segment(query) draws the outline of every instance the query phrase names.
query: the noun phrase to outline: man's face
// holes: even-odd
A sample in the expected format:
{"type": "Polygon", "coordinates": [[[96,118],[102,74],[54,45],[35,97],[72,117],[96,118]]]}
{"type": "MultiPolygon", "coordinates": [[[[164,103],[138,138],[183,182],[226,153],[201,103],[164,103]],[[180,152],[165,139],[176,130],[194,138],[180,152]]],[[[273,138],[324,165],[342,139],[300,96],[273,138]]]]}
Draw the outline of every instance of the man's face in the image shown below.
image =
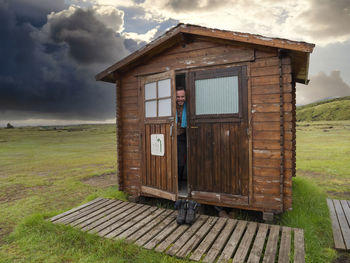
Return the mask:
{"type": "Polygon", "coordinates": [[[186,97],[185,92],[184,90],[180,90],[176,91],[176,101],[179,106],[183,106],[185,101],[186,101],[186,97]]]}

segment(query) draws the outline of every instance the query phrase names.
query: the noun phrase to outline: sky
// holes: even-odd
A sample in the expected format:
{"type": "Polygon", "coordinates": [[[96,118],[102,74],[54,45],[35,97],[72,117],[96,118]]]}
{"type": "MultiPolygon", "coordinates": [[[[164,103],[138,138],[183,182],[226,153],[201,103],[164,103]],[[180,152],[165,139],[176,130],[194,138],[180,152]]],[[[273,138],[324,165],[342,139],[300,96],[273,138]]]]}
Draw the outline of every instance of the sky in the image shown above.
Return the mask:
{"type": "Polygon", "coordinates": [[[311,56],[309,71],[310,85],[297,84],[297,104],[301,105],[328,98],[350,95],[350,0],[190,0],[14,0],[0,0],[0,128],[9,122],[14,125],[58,125],[84,123],[115,122],[115,89],[113,84],[95,81],[95,75],[159,36],[180,22],[215,28],[308,42],[317,44],[311,56]]]}

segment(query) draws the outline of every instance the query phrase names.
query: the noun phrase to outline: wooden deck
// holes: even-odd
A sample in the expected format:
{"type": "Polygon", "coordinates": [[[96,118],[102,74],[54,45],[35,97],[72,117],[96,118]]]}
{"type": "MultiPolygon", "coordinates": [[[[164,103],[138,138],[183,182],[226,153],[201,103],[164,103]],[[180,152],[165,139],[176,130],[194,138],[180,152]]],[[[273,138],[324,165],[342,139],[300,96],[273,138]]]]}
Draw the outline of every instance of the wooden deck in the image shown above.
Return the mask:
{"type": "Polygon", "coordinates": [[[226,262],[233,258],[232,262],[291,262],[292,258],[296,262],[305,262],[304,247],[304,235],[303,230],[275,225],[270,225],[231,219],[200,215],[192,226],[176,224],[176,211],[139,204],[115,200],[98,198],[88,203],[53,217],[49,220],[55,223],[70,225],[106,238],[117,239],[123,238],[128,242],[132,242],[147,249],[151,249],[181,258],[188,258],[194,261],[213,262],[226,262]]]}
{"type": "Polygon", "coordinates": [[[345,250],[350,250],[350,200],[339,200],[327,199],[327,203],[329,208],[332,224],[333,236],[336,249],[345,250]]]}

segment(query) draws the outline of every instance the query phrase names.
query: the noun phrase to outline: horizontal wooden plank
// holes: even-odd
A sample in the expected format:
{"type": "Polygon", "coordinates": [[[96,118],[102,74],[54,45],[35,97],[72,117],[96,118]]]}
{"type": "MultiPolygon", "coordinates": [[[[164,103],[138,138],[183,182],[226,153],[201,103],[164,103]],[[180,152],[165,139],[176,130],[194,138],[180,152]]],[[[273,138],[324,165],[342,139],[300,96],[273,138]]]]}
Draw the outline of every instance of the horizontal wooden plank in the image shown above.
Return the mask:
{"type": "Polygon", "coordinates": [[[246,196],[217,193],[207,192],[196,191],[192,191],[191,194],[193,199],[200,200],[206,200],[215,201],[222,204],[231,205],[237,204],[240,205],[248,205],[248,197],[246,196]]]}
{"type": "MultiPolygon", "coordinates": [[[[252,102],[253,104],[264,103],[280,103],[281,100],[279,91],[278,93],[260,94],[253,94],[252,97],[252,102]]],[[[283,93],[283,102],[288,103],[292,103],[293,99],[292,98],[292,94],[290,93],[283,93]]]]}
{"type": "MultiPolygon", "coordinates": [[[[279,84],[269,84],[265,85],[252,85],[252,96],[258,95],[271,94],[280,94],[280,88],[279,84]]],[[[284,83],[283,86],[283,94],[291,94],[293,90],[292,85],[289,83],[284,83]]]]}
{"type": "Polygon", "coordinates": [[[257,48],[256,50],[255,48],[255,53],[256,59],[267,58],[272,57],[276,57],[278,56],[277,49],[273,48],[265,48],[264,50],[257,48]]]}
{"type": "MultiPolygon", "coordinates": [[[[253,112],[252,116],[253,118],[253,122],[271,122],[280,121],[280,113],[278,112],[271,112],[267,113],[263,112],[253,112]]],[[[288,121],[291,122],[293,118],[292,114],[287,112],[284,112],[284,116],[283,117],[284,121],[288,121]]]]}
{"type": "Polygon", "coordinates": [[[281,133],[279,132],[281,131],[254,131],[253,134],[253,140],[280,140],[281,133]]]}
{"type": "Polygon", "coordinates": [[[281,157],[281,151],[279,150],[267,150],[253,149],[253,158],[263,158],[280,159],[281,157]]]}
{"type": "MultiPolygon", "coordinates": [[[[280,84],[280,76],[278,75],[270,75],[270,76],[252,77],[251,80],[251,84],[252,86],[269,85],[280,84]]],[[[283,74],[282,77],[282,83],[291,83],[292,79],[290,74],[283,74]]]]}
{"type": "Polygon", "coordinates": [[[174,193],[172,193],[158,189],[151,187],[146,186],[142,186],[141,188],[141,192],[154,196],[159,197],[166,199],[175,201],[176,199],[176,197],[174,193]]]}
{"type": "Polygon", "coordinates": [[[252,70],[254,68],[266,67],[273,66],[278,66],[279,64],[279,59],[276,55],[276,57],[267,58],[257,59],[253,62],[252,61],[251,66],[252,70]]]}

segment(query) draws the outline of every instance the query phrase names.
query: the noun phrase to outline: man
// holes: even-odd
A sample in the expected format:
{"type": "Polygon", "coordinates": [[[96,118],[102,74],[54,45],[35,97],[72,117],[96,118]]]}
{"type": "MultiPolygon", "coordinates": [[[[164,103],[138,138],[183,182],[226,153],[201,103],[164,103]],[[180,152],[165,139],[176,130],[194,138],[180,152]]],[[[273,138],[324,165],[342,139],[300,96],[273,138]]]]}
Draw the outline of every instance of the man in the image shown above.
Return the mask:
{"type": "Polygon", "coordinates": [[[187,180],[186,175],[187,174],[185,170],[186,160],[186,133],[187,121],[186,96],[185,91],[183,87],[177,87],[176,96],[176,107],[177,113],[176,111],[177,133],[177,139],[178,161],[178,176],[179,180],[183,180],[183,181],[187,180]]]}

